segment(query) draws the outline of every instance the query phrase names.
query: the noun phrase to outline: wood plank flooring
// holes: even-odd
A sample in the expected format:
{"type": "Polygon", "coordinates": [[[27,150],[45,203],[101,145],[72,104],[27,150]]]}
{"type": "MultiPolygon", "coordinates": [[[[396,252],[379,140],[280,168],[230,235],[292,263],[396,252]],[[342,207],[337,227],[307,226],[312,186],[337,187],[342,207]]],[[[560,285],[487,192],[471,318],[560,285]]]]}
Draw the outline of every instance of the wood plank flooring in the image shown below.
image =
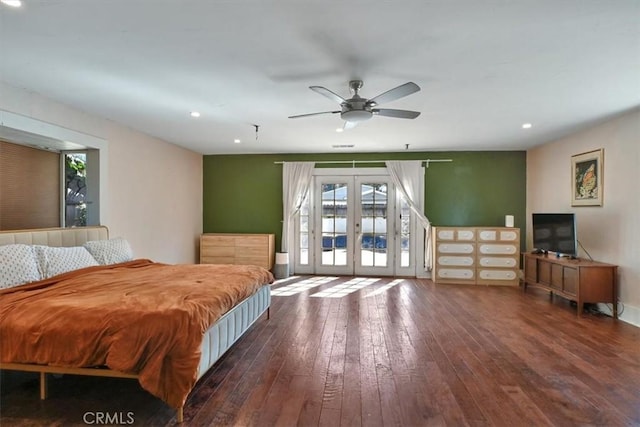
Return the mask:
{"type": "MultiPolygon", "coordinates": [[[[640,426],[640,328],[600,315],[586,314],[578,319],[573,305],[560,298],[550,299],[545,291],[529,288],[525,294],[517,287],[435,285],[429,280],[383,278],[379,279],[296,277],[275,284],[270,320],[262,317],[196,386],[185,407],[185,426],[586,426],[640,426]]],[[[158,426],[175,425],[174,412],[130,380],[73,376],[51,377],[48,401],[39,401],[38,375],[3,371],[0,386],[0,426],[80,426],[95,420],[95,413],[119,414],[122,424],[158,426]]]]}

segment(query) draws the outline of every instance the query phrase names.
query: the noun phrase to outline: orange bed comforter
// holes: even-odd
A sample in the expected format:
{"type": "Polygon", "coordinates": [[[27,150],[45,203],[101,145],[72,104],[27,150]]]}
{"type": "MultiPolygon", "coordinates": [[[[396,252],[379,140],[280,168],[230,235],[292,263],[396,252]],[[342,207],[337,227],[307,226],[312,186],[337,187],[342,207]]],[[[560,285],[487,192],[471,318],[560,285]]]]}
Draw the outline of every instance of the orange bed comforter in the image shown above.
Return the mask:
{"type": "Polygon", "coordinates": [[[235,305],[256,292],[261,286],[273,282],[272,273],[260,267],[228,265],[167,265],[145,260],[135,260],[130,262],[108,266],[91,267],[67,273],[45,280],[0,291],[0,361],[7,363],[28,363],[70,367],[84,367],[105,366],[114,370],[138,375],[142,387],[175,408],[182,407],[196,380],[202,338],[205,331],[235,305]]]}

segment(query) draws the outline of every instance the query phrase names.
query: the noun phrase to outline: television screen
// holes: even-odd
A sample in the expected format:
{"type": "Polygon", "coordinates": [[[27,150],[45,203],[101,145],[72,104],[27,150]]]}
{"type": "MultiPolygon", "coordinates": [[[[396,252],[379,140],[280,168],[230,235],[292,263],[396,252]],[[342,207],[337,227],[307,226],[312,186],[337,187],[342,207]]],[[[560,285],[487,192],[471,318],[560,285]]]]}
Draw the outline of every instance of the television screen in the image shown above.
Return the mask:
{"type": "Polygon", "coordinates": [[[577,242],[575,216],[573,213],[532,213],[533,239],[533,244],[535,249],[539,251],[549,252],[553,252],[564,255],[577,256],[577,242]]]}

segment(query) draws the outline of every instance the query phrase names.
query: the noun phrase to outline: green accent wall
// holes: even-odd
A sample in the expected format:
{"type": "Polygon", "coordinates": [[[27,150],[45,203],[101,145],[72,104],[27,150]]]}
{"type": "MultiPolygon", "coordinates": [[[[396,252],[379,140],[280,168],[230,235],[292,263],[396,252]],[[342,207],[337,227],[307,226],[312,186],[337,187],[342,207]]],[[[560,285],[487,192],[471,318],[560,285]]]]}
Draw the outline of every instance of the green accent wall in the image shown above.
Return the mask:
{"type": "MultiPolygon", "coordinates": [[[[276,233],[276,249],[280,248],[280,240],[282,228],[282,165],[273,163],[279,161],[375,160],[404,160],[453,159],[452,163],[431,163],[426,170],[425,201],[425,214],[435,226],[504,226],[504,218],[507,214],[515,216],[515,226],[521,229],[521,246],[524,251],[526,215],[526,151],[481,151],[457,152],[418,152],[339,154],[208,155],[203,157],[203,231],[225,233],[276,233]]],[[[352,167],[344,164],[323,164],[316,167],[352,167]]],[[[385,166],[381,164],[360,164],[355,167],[385,166]]]]}

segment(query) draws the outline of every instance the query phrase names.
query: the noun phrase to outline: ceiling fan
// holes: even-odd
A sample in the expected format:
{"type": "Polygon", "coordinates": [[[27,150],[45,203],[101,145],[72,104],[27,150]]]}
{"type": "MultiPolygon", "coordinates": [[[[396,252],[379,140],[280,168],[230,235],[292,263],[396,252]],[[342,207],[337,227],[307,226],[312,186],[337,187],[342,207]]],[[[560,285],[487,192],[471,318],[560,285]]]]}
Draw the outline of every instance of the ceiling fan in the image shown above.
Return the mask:
{"type": "Polygon", "coordinates": [[[407,96],[420,90],[419,86],[413,82],[409,82],[389,90],[373,98],[369,99],[363,98],[359,96],[359,91],[363,85],[362,80],[353,80],[349,82],[349,87],[352,94],[352,98],[346,99],[326,88],[321,86],[310,86],[310,89],[318,93],[339,104],[341,108],[340,110],[328,111],[290,116],[288,118],[299,118],[325,114],[335,114],[340,113],[341,118],[345,121],[344,129],[354,128],[359,122],[368,120],[374,115],[378,115],[396,118],[414,119],[420,115],[420,112],[403,110],[380,108],[375,108],[380,104],[390,102],[401,98],[407,96]]]}

